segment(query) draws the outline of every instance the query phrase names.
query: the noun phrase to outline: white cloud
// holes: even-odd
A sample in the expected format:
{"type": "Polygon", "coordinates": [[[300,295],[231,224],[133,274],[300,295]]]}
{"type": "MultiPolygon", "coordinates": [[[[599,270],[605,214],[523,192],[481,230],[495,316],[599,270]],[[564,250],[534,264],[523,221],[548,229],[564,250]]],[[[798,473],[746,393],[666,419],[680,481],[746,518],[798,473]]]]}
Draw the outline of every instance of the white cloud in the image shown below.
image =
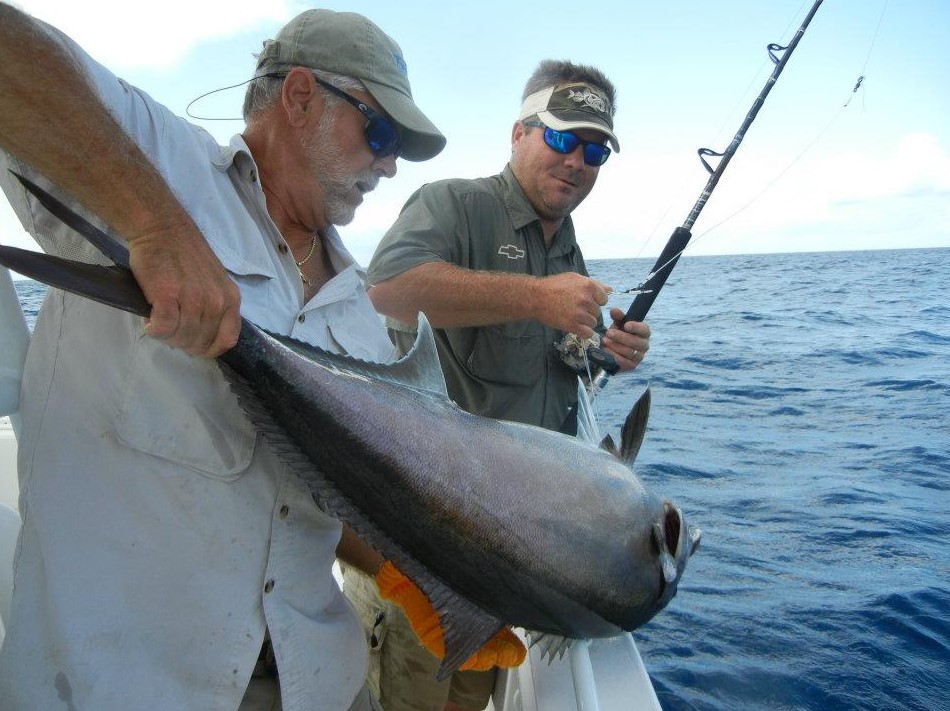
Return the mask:
{"type": "MultiPolygon", "coordinates": [[[[792,158],[762,151],[738,156],[696,222],[689,251],[694,254],[871,248],[879,246],[933,246],[950,244],[950,157],[938,138],[929,133],[901,135],[877,152],[861,150],[831,150],[805,154],[782,175],[792,158]]],[[[588,257],[656,256],[675,227],[684,221],[708,176],[686,160],[676,164],[667,157],[642,154],[615,174],[605,173],[588,200],[574,213],[581,244],[588,257]]]]}
{"type": "Polygon", "coordinates": [[[25,11],[55,26],[77,41],[85,50],[109,67],[117,70],[133,68],[160,68],[172,66],[191,49],[202,42],[231,35],[265,21],[283,22],[293,16],[287,0],[230,0],[167,0],[157,3],[144,3],[114,0],[19,0],[16,4],[25,11]]]}
{"type": "Polygon", "coordinates": [[[887,178],[884,183],[890,194],[907,194],[919,192],[940,192],[950,190],[950,158],[935,136],[928,134],[910,134],[902,137],[893,150],[884,168],[887,172],[887,178]]]}

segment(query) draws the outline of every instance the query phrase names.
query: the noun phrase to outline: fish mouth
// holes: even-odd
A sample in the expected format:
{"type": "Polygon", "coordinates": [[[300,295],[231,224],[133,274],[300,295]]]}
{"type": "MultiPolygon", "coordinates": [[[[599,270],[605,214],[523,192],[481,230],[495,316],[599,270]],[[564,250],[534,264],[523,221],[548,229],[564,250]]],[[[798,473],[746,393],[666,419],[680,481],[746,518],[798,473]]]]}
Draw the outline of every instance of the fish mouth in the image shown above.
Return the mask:
{"type": "Polygon", "coordinates": [[[663,511],[661,519],[653,524],[653,538],[657,549],[662,575],[660,580],[659,597],[659,606],[664,607],[675,594],[679,580],[690,557],[698,548],[702,534],[700,530],[688,526],[682,513],[675,505],[667,500],[663,502],[663,511]]]}
{"type": "Polygon", "coordinates": [[[679,510],[669,502],[665,502],[664,506],[663,527],[666,540],[669,541],[679,542],[683,524],[682,516],[679,510]]]}

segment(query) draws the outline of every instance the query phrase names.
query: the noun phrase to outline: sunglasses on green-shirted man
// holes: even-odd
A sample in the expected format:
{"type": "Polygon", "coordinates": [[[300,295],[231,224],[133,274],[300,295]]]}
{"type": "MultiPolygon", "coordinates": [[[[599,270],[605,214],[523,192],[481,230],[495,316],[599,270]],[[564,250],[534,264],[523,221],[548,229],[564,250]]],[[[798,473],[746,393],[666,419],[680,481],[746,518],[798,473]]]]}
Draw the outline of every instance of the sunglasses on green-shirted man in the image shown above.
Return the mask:
{"type": "Polygon", "coordinates": [[[549,127],[538,119],[534,121],[525,121],[523,125],[544,128],[543,138],[547,146],[559,153],[567,155],[573,152],[579,146],[583,146],[583,158],[586,165],[598,167],[605,163],[611,153],[611,148],[601,142],[586,141],[577,136],[574,132],[557,130],[549,127]]]}

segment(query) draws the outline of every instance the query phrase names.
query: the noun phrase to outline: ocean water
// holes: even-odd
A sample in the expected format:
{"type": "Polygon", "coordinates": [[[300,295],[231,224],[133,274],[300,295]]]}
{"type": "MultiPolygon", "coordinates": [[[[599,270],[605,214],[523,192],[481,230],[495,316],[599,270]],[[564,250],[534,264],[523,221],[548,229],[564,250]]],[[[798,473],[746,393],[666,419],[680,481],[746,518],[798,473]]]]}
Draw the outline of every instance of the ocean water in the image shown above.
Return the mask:
{"type": "MultiPolygon", "coordinates": [[[[645,387],[652,388],[651,422],[636,468],[649,487],[672,498],[704,536],[671,605],[634,635],[666,711],[884,710],[950,711],[950,407],[950,249],[683,258],[651,311],[652,348],[638,371],[612,378],[595,403],[603,428],[616,436],[625,414],[645,387]]],[[[593,260],[590,272],[620,290],[635,287],[646,275],[653,260],[593,260]]],[[[16,284],[32,316],[42,289],[30,281],[16,284]]],[[[617,292],[610,303],[626,309],[632,298],[617,292]]]]}
{"type": "MultiPolygon", "coordinates": [[[[653,329],[650,354],[638,371],[613,378],[597,400],[601,422],[616,429],[636,395],[649,383],[653,398],[650,424],[636,469],[650,487],[673,498],[705,536],[670,606],[635,635],[664,710],[950,710],[950,294],[945,275],[950,264],[950,249],[683,258],[647,318],[653,329]]],[[[593,261],[590,272],[618,289],[636,287],[653,261],[593,261]]],[[[616,297],[617,305],[626,308],[631,298],[616,297]]]]}

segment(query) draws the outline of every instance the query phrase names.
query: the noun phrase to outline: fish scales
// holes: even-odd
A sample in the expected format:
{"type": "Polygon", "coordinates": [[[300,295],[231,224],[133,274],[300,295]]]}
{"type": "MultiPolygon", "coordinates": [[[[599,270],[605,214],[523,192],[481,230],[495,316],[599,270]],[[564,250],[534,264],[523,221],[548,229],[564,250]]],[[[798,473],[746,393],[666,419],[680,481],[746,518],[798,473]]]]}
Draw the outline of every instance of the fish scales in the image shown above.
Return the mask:
{"type": "Polygon", "coordinates": [[[576,439],[535,427],[471,416],[444,397],[386,380],[387,367],[364,364],[360,372],[326,353],[312,354],[324,366],[313,369],[313,361],[263,336],[254,349],[242,345],[233,352],[258,354],[236,369],[255,374],[255,389],[320,471],[362,512],[373,512],[373,521],[389,537],[408,549],[438,577],[488,610],[504,610],[504,621],[528,628],[580,637],[606,636],[639,623],[628,614],[632,601],[659,596],[659,564],[644,572],[639,561],[650,554],[639,542],[650,541],[650,524],[663,513],[660,499],[648,493],[630,469],[610,455],[576,439]]]}
{"type": "MultiPolygon", "coordinates": [[[[569,638],[609,636],[643,625],[668,603],[700,538],[672,503],[651,493],[620,459],[578,439],[527,425],[493,420],[466,414],[447,398],[430,327],[420,314],[418,343],[407,357],[391,365],[369,364],[266,333],[244,320],[238,345],[218,359],[249,416],[285,462],[307,481],[318,504],[347,523],[393,561],[428,595],[440,616],[447,652],[438,676],[442,679],[506,624],[569,638]]],[[[129,268],[124,244],[97,228],[30,181],[19,179],[58,218],[98,246],[117,266],[94,266],[9,247],[0,247],[0,264],[43,282],[135,314],[148,315],[149,307],[129,268]]],[[[648,397],[630,411],[620,456],[636,451],[647,421],[648,397]]]]}

